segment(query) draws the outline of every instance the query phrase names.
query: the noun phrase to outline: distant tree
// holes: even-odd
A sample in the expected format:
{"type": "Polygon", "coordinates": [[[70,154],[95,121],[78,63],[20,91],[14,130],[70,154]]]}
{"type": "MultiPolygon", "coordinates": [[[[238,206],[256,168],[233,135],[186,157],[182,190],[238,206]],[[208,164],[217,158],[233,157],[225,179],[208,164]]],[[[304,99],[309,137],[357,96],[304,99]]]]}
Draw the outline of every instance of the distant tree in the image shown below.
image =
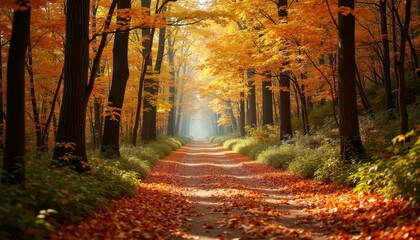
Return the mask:
{"type": "Polygon", "coordinates": [[[17,4],[13,14],[13,24],[8,57],[7,72],[7,125],[5,139],[5,146],[3,158],[3,167],[2,182],[6,184],[23,184],[25,181],[24,154],[25,156],[25,61],[27,46],[30,36],[30,21],[31,9],[29,0],[19,0],[14,2],[17,4]]]}

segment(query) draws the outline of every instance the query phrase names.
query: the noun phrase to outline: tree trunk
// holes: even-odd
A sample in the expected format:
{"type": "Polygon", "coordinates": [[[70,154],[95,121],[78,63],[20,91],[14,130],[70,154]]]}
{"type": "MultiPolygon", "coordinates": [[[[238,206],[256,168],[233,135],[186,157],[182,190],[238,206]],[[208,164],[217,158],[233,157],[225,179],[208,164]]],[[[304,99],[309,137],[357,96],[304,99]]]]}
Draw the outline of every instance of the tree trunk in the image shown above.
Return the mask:
{"type": "Polygon", "coordinates": [[[102,113],[103,109],[102,102],[103,104],[103,98],[95,97],[94,100],[94,129],[93,133],[94,135],[94,139],[98,145],[98,147],[101,143],[103,136],[102,127],[103,123],[102,119],[103,119],[102,113]]]}
{"type": "MultiPolygon", "coordinates": [[[[146,143],[157,139],[156,130],[156,106],[155,101],[158,93],[158,89],[156,83],[153,78],[152,67],[152,58],[149,56],[147,68],[146,70],[145,68],[146,74],[144,86],[144,91],[145,97],[144,95],[143,116],[143,122],[141,130],[141,136],[142,142],[146,143]]],[[[150,36],[152,39],[153,37],[151,34],[150,36]]],[[[151,51],[151,46],[150,49],[151,51]]]]}
{"type": "Polygon", "coordinates": [[[167,51],[169,64],[170,69],[171,81],[172,82],[170,86],[169,93],[170,93],[169,102],[172,106],[172,107],[169,113],[167,135],[172,136],[176,135],[175,128],[175,123],[177,112],[176,114],[175,98],[176,94],[176,90],[175,86],[176,84],[175,69],[175,65],[174,61],[175,55],[174,48],[175,40],[171,39],[171,37],[168,37],[168,53],[167,51]]]}
{"type": "Polygon", "coordinates": [[[254,74],[252,72],[248,71],[247,70],[248,86],[250,89],[248,95],[248,109],[249,125],[255,127],[257,126],[256,105],[256,93],[255,84],[252,78],[254,74]]]}
{"type": "Polygon", "coordinates": [[[272,84],[271,80],[267,80],[262,82],[262,106],[263,114],[262,125],[271,124],[273,124],[273,110],[272,97],[272,93],[270,89],[272,85],[272,84]]]}
{"type": "Polygon", "coordinates": [[[282,73],[279,78],[280,92],[279,110],[280,118],[280,141],[286,140],[292,137],[293,137],[293,135],[291,123],[291,113],[290,90],[290,77],[287,73],[282,73]]]}
{"type": "Polygon", "coordinates": [[[244,92],[241,92],[240,95],[240,122],[239,120],[240,128],[240,132],[241,136],[245,136],[245,96],[244,92]]]}
{"type": "Polygon", "coordinates": [[[90,170],[86,154],[85,143],[85,131],[86,119],[87,101],[89,97],[89,90],[87,86],[89,59],[89,0],[67,0],[65,53],[64,72],[64,88],[60,115],[57,132],[56,143],[53,156],[53,165],[58,166],[64,166],[71,165],[75,171],[81,173],[90,170]]]}
{"type": "MultiPolygon", "coordinates": [[[[279,104],[280,124],[280,141],[285,140],[292,137],[293,135],[291,123],[291,111],[290,88],[290,77],[288,73],[281,73],[279,78],[280,92],[279,104]]],[[[286,18],[288,15],[287,7],[288,8],[287,0],[279,0],[277,7],[278,14],[279,20],[286,18]]],[[[284,63],[283,66],[288,63],[284,63]]]]}
{"type": "MultiPolygon", "coordinates": [[[[107,113],[105,117],[104,128],[102,142],[100,151],[102,156],[109,158],[120,157],[119,145],[120,141],[120,130],[122,109],[126,88],[126,84],[129,77],[128,56],[129,32],[120,31],[115,34],[113,53],[113,71],[111,87],[108,99],[108,104],[107,113]]],[[[130,19],[124,13],[124,16],[118,16],[117,21],[119,24],[118,29],[125,29],[129,27],[130,19]]],[[[117,9],[131,9],[131,0],[119,0],[117,9]]]]}
{"type": "Polygon", "coordinates": [[[25,180],[25,164],[24,160],[25,150],[25,61],[27,46],[30,34],[30,17],[31,11],[29,1],[21,0],[16,2],[20,7],[14,11],[13,18],[13,24],[8,57],[7,72],[7,124],[5,140],[5,148],[3,158],[3,166],[2,183],[10,185],[19,184],[24,184],[25,180]]]}
{"type": "Polygon", "coordinates": [[[401,29],[400,42],[400,49],[398,63],[398,67],[399,83],[398,87],[399,99],[399,108],[401,120],[400,129],[401,133],[404,134],[408,131],[408,116],[405,95],[405,74],[404,70],[405,70],[404,66],[406,45],[411,14],[411,0],[406,0],[405,13],[405,18],[403,28],[401,29]]]}
{"type": "Polygon", "coordinates": [[[385,94],[385,106],[387,110],[389,110],[393,108],[392,94],[391,83],[390,66],[391,68],[390,61],[390,51],[389,46],[387,18],[386,10],[387,0],[381,0],[383,1],[379,1],[381,20],[381,31],[382,39],[383,53],[382,62],[384,74],[383,73],[383,78],[385,94]]]}
{"type": "Polygon", "coordinates": [[[41,124],[39,110],[37,103],[34,82],[33,61],[32,52],[32,48],[29,40],[28,42],[27,57],[27,61],[26,65],[29,77],[30,89],[30,94],[33,113],[33,120],[35,125],[36,141],[36,146],[37,151],[44,152],[46,152],[46,143],[42,141],[44,140],[42,130],[43,129],[41,124]]]}
{"type": "MultiPolygon", "coordinates": [[[[156,105],[154,102],[158,93],[158,89],[154,80],[152,76],[153,76],[153,62],[151,56],[155,28],[151,29],[142,29],[142,39],[143,49],[144,49],[142,53],[143,57],[146,62],[145,68],[141,71],[145,71],[144,86],[143,115],[141,132],[141,136],[142,142],[146,143],[150,141],[156,140],[156,105]]],[[[151,5],[151,0],[142,0],[142,6],[150,9],[151,5]]]]}
{"type": "Polygon", "coordinates": [[[4,149],[4,128],[4,118],[3,99],[3,65],[2,56],[3,58],[2,51],[2,44],[3,44],[2,40],[2,36],[0,36],[0,151],[3,151],[4,149]]]}
{"type": "Polygon", "coordinates": [[[227,106],[227,110],[229,115],[231,119],[232,126],[232,130],[234,131],[238,129],[238,125],[235,115],[234,115],[232,103],[229,100],[226,104],[227,106]]]}
{"type": "MultiPolygon", "coordinates": [[[[341,157],[344,161],[350,162],[355,159],[354,157],[364,152],[363,145],[360,137],[359,128],[356,90],[355,86],[356,82],[355,49],[355,18],[353,14],[344,15],[339,13],[339,43],[338,56],[339,54],[338,69],[339,76],[338,87],[339,115],[340,125],[340,145],[341,157]]],[[[354,0],[339,0],[338,7],[346,7],[354,9],[354,0]]]]}

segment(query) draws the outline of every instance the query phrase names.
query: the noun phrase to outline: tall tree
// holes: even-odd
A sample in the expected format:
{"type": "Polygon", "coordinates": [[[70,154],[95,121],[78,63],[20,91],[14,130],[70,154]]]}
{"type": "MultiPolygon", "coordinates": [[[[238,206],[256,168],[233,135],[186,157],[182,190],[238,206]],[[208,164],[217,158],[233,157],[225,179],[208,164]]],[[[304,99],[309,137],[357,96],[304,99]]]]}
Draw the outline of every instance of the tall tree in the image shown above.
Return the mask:
{"type": "MultiPolygon", "coordinates": [[[[339,46],[338,53],[339,57],[338,62],[338,72],[339,76],[338,85],[339,116],[340,128],[339,126],[340,137],[340,144],[341,158],[346,161],[350,162],[354,156],[359,154],[364,151],[363,145],[360,137],[358,115],[356,89],[355,85],[356,81],[355,45],[355,17],[353,13],[346,14],[340,11],[338,20],[339,36],[339,46]]],[[[354,10],[354,0],[338,0],[338,8],[346,8],[354,10]]]]}
{"type": "MultiPolygon", "coordinates": [[[[141,132],[141,141],[146,142],[156,140],[156,105],[154,101],[158,92],[158,88],[153,78],[153,62],[151,56],[155,28],[146,28],[142,30],[142,38],[143,50],[142,52],[143,60],[146,64],[142,71],[145,71],[144,80],[144,90],[143,113],[142,125],[141,132]]],[[[142,0],[142,7],[151,9],[151,0],[142,0]]]]}
{"type": "Polygon", "coordinates": [[[2,53],[3,45],[2,36],[0,36],[0,149],[1,151],[4,150],[4,126],[4,117],[3,112],[4,114],[3,103],[3,64],[2,53]]]}
{"type": "Polygon", "coordinates": [[[273,123],[273,108],[272,93],[271,88],[272,84],[271,79],[266,80],[262,81],[262,109],[263,113],[262,120],[262,125],[271,124],[273,123]]]}
{"type": "Polygon", "coordinates": [[[255,84],[252,78],[254,74],[250,71],[247,71],[246,76],[247,74],[248,83],[248,87],[250,88],[249,92],[247,96],[247,111],[248,125],[256,127],[255,126],[257,125],[256,106],[256,95],[255,84]]]}
{"type": "Polygon", "coordinates": [[[385,93],[385,107],[389,110],[393,108],[392,94],[391,83],[391,77],[390,70],[391,66],[390,61],[390,53],[388,33],[387,14],[386,15],[387,4],[387,0],[381,0],[380,2],[379,0],[379,5],[381,20],[381,25],[382,45],[383,49],[382,64],[384,73],[383,74],[383,78],[385,93]]]}
{"type": "Polygon", "coordinates": [[[89,48],[89,9],[90,7],[89,0],[68,0],[66,6],[66,30],[64,72],[64,88],[61,108],[53,157],[53,165],[62,166],[71,165],[75,171],[80,173],[89,170],[88,160],[86,155],[85,140],[85,127],[87,103],[92,86],[88,86],[89,48]]]}
{"type": "Polygon", "coordinates": [[[118,11],[117,22],[119,23],[118,30],[115,35],[113,50],[113,71],[111,87],[108,99],[108,106],[107,113],[105,118],[103,135],[101,147],[101,154],[105,157],[119,157],[120,155],[119,146],[121,118],[123,104],[127,81],[129,77],[128,56],[128,50],[129,32],[123,30],[129,27],[130,21],[131,19],[127,13],[127,12],[131,7],[131,0],[118,0],[118,11]]]}
{"type": "MultiPolygon", "coordinates": [[[[293,136],[292,128],[291,123],[291,111],[290,88],[290,73],[286,72],[282,69],[279,78],[280,93],[279,102],[280,127],[280,140],[284,140],[288,138],[293,136]]],[[[287,17],[288,13],[287,9],[288,5],[287,0],[279,0],[276,2],[277,6],[277,11],[280,23],[287,17]]],[[[288,63],[284,63],[282,68],[288,63]]]]}
{"type": "Polygon", "coordinates": [[[399,79],[398,84],[398,95],[400,115],[401,119],[400,128],[401,133],[405,134],[408,130],[408,116],[406,103],[405,84],[405,55],[406,45],[411,14],[411,0],[406,0],[405,11],[405,19],[401,29],[400,38],[400,48],[398,62],[398,75],[399,79]]]}
{"type": "Polygon", "coordinates": [[[170,69],[171,80],[172,82],[170,86],[169,92],[170,94],[169,101],[172,105],[172,107],[169,114],[168,122],[167,135],[172,136],[173,136],[179,133],[175,132],[175,127],[176,117],[177,113],[175,103],[176,91],[176,87],[175,60],[175,50],[174,48],[176,39],[175,36],[174,32],[172,32],[167,39],[168,43],[168,48],[167,53],[168,57],[168,61],[170,69]]]}
{"type": "Polygon", "coordinates": [[[15,1],[16,7],[13,14],[13,26],[9,49],[7,69],[7,125],[5,139],[5,146],[3,158],[3,167],[2,182],[6,184],[23,184],[25,181],[24,155],[25,155],[25,68],[26,47],[30,36],[30,21],[31,9],[29,0],[19,0],[15,1]]]}

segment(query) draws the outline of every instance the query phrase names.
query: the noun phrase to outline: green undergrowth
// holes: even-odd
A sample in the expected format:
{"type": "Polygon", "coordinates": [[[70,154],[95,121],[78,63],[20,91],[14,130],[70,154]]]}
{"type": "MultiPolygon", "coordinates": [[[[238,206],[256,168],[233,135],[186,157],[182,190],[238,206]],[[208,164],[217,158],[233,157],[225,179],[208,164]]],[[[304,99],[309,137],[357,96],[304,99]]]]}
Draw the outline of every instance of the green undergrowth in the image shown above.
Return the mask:
{"type": "Polygon", "coordinates": [[[242,138],[234,135],[219,137],[212,137],[208,139],[234,151],[251,157],[259,162],[278,168],[284,169],[288,171],[296,173],[305,178],[312,178],[336,184],[350,184],[348,177],[354,172],[355,167],[349,167],[340,160],[339,149],[339,143],[331,137],[335,134],[325,128],[321,128],[311,133],[311,135],[302,135],[296,132],[294,137],[281,143],[279,141],[279,126],[266,126],[258,128],[247,128],[247,136],[242,138]]]}
{"type": "Polygon", "coordinates": [[[0,185],[0,239],[19,239],[23,238],[36,239],[44,238],[46,233],[54,230],[54,226],[68,222],[78,221],[96,211],[110,207],[110,199],[118,199],[124,197],[130,197],[135,195],[137,186],[150,170],[152,165],[160,159],[184,144],[191,139],[185,138],[171,138],[160,136],[157,141],[137,147],[121,147],[122,157],[115,159],[101,159],[92,152],[90,158],[91,172],[79,174],[67,168],[59,169],[53,169],[49,167],[51,156],[40,157],[34,154],[26,156],[26,182],[25,187],[0,185]]]}
{"type": "Polygon", "coordinates": [[[410,112],[410,127],[415,129],[404,135],[398,135],[399,118],[391,117],[393,113],[385,112],[378,112],[373,116],[360,116],[360,127],[361,137],[367,153],[357,161],[353,159],[350,164],[340,159],[340,144],[338,138],[338,130],[332,118],[326,118],[323,125],[311,131],[310,135],[301,135],[298,130],[292,138],[286,141],[279,142],[279,126],[267,126],[255,128],[247,128],[247,134],[244,138],[235,134],[208,138],[213,142],[224,146],[236,152],[248,155],[260,162],[295,173],[306,178],[311,178],[330,183],[354,187],[354,191],[361,192],[371,192],[383,195],[388,198],[400,198],[405,199],[412,204],[420,204],[420,112],[419,108],[420,100],[408,107],[410,112]]]}

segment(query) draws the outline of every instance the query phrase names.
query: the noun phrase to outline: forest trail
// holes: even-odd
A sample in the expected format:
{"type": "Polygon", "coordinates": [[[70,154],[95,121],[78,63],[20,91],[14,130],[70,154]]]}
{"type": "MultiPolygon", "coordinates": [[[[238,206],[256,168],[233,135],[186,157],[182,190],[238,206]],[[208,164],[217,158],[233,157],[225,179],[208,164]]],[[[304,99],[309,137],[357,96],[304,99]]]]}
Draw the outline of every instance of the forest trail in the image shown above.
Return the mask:
{"type": "Polygon", "coordinates": [[[315,226],[301,225],[295,225],[305,214],[293,200],[297,197],[290,194],[285,194],[278,191],[281,185],[273,186],[269,184],[259,175],[243,167],[244,164],[252,164],[247,158],[229,151],[227,149],[203,140],[195,140],[176,153],[185,155],[182,162],[183,168],[182,175],[185,194],[193,203],[194,214],[191,218],[191,223],[185,237],[195,239],[236,239],[281,237],[286,238],[320,238],[320,235],[315,232],[315,226]]]}
{"type": "Polygon", "coordinates": [[[194,140],[158,162],[145,180],[139,185],[137,194],[132,198],[115,200],[111,209],[96,213],[79,224],[64,225],[50,239],[222,239],[329,239],[348,239],[353,236],[386,239],[415,239],[420,236],[420,220],[417,209],[407,208],[404,202],[387,200],[375,195],[355,195],[350,189],[301,178],[293,174],[257,162],[245,156],[233,152],[204,140],[194,140]]]}

